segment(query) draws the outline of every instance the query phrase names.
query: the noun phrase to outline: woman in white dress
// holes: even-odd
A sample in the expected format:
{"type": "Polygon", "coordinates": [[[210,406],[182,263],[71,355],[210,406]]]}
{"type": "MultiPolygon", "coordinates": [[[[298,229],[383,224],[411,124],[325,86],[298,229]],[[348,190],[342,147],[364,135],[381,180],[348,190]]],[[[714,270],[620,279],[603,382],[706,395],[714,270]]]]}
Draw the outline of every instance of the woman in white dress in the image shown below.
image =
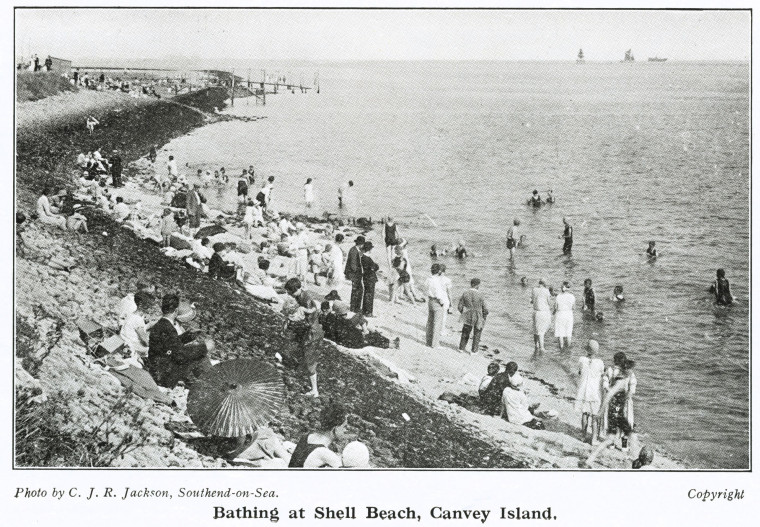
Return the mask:
{"type": "Polygon", "coordinates": [[[562,284],[561,293],[557,295],[555,302],[555,337],[558,339],[560,351],[563,349],[563,338],[566,343],[564,347],[569,347],[571,344],[573,325],[573,308],[576,301],[574,296],[569,291],[571,285],[567,281],[562,284]]]}

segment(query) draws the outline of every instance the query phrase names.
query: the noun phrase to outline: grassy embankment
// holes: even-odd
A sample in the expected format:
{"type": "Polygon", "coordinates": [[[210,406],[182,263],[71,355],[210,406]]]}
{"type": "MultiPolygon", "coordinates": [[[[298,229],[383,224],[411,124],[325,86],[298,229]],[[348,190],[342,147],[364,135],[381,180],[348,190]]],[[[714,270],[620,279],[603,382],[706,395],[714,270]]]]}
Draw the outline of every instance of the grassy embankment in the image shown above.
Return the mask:
{"type": "Polygon", "coordinates": [[[51,72],[18,72],[16,76],[16,98],[17,102],[35,101],[65,92],[77,91],[77,88],[70,83],[68,79],[64,78],[60,74],[51,72]]]}

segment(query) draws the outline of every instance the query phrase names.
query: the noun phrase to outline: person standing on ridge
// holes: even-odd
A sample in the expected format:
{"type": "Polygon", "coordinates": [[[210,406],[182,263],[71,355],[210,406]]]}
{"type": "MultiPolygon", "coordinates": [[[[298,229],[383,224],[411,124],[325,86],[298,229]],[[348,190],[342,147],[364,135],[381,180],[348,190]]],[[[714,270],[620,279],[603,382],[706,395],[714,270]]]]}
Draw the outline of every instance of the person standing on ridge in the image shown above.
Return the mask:
{"type": "Polygon", "coordinates": [[[362,236],[357,236],[355,240],[355,245],[348,251],[344,273],[346,278],[350,280],[352,284],[350,306],[351,311],[355,313],[360,313],[362,308],[363,292],[363,272],[361,263],[362,249],[366,239],[362,236]]]}
{"type": "Polygon", "coordinates": [[[362,310],[365,317],[374,317],[373,310],[374,303],[375,287],[378,280],[377,273],[379,267],[375,261],[369,255],[374,247],[372,243],[368,241],[363,244],[361,260],[363,293],[362,310]]]}

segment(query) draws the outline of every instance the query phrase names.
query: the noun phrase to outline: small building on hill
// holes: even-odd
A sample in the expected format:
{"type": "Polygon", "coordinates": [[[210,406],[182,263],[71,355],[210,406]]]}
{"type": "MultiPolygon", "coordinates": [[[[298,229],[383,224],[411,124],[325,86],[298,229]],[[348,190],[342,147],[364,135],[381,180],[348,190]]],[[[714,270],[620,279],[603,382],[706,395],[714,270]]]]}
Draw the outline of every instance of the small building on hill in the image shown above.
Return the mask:
{"type": "Polygon", "coordinates": [[[52,62],[51,71],[56,72],[62,74],[71,75],[72,64],[70,60],[63,59],[50,56],[52,62]]]}

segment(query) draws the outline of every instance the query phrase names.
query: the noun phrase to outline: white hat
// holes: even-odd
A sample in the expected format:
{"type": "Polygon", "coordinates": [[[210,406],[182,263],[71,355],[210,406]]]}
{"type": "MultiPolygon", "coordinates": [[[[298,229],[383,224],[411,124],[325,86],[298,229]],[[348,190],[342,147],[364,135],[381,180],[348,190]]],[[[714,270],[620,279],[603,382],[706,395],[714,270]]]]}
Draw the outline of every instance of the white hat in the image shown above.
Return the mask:
{"type": "Polygon", "coordinates": [[[523,383],[523,377],[517,372],[512,376],[511,376],[509,380],[510,384],[516,388],[522,387],[523,383]]]}
{"type": "Polygon", "coordinates": [[[342,461],[344,467],[353,468],[365,468],[369,466],[369,452],[367,446],[363,443],[359,441],[352,441],[346,445],[342,453],[342,461]]]}

